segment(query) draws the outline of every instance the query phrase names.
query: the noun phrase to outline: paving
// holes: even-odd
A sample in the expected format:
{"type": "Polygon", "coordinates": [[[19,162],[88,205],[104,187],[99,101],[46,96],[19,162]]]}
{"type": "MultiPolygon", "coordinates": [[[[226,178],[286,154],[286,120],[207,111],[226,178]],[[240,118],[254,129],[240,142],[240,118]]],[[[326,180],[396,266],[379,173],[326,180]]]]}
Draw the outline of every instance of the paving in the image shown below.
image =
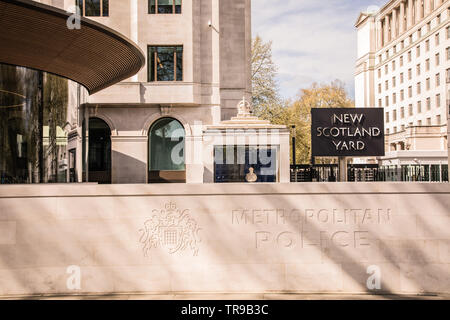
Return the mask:
{"type": "Polygon", "coordinates": [[[1,300],[450,300],[450,295],[445,294],[441,295],[430,294],[410,295],[378,294],[374,295],[366,294],[285,294],[270,293],[260,294],[203,294],[185,294],[182,293],[178,294],[115,294],[93,295],[56,295],[34,296],[8,296],[0,297],[1,300]]]}

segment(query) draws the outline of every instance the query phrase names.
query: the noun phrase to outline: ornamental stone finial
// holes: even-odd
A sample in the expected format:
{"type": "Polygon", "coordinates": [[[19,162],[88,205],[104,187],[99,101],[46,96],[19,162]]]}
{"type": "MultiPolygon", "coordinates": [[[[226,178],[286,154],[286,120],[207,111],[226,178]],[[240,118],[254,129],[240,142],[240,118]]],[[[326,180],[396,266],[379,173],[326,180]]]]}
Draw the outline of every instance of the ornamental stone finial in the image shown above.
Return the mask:
{"type": "Polygon", "coordinates": [[[241,116],[250,116],[252,112],[252,106],[250,102],[246,100],[245,95],[242,100],[242,101],[239,102],[238,107],[238,115],[241,116]]]}

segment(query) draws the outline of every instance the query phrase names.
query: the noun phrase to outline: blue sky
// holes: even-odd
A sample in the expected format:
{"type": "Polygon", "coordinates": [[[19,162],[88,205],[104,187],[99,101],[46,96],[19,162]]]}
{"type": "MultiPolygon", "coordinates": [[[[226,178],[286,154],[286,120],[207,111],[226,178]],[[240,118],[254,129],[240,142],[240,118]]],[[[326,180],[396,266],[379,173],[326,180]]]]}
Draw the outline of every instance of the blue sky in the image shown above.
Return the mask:
{"type": "Polygon", "coordinates": [[[278,80],[281,95],[285,98],[294,97],[301,88],[309,87],[313,82],[321,83],[339,79],[345,82],[347,90],[352,98],[354,97],[354,71],[357,49],[355,23],[361,11],[366,11],[369,6],[375,6],[382,7],[388,0],[252,0],[252,30],[253,36],[260,35],[264,41],[273,41],[273,58],[278,67],[278,80]]]}

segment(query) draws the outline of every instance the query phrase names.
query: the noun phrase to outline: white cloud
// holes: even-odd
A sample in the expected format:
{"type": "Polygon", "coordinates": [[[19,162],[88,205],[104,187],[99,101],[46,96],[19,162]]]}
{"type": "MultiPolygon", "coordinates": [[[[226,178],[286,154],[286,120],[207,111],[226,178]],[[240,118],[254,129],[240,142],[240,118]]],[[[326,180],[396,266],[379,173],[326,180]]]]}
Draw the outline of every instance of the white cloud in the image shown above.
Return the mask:
{"type": "Polygon", "coordinates": [[[282,95],[287,98],[296,95],[299,89],[310,86],[314,82],[329,82],[335,79],[339,79],[345,82],[350,95],[354,96],[354,69],[356,57],[356,32],[354,25],[361,9],[365,9],[370,4],[380,5],[381,0],[359,0],[355,1],[347,0],[252,0],[253,35],[261,35],[264,41],[273,41],[273,55],[275,63],[279,66],[278,79],[282,95]]]}

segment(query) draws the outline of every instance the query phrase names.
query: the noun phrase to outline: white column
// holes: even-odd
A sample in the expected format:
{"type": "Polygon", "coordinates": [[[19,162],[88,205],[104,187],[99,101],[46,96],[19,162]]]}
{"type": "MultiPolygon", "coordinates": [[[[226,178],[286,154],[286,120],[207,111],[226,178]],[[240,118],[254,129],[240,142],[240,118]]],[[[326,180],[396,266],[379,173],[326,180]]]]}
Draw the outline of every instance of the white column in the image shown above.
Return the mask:
{"type": "Polygon", "coordinates": [[[428,15],[430,12],[430,0],[424,0],[424,16],[428,15]]]}
{"type": "Polygon", "coordinates": [[[397,24],[397,10],[395,7],[392,12],[392,18],[391,35],[391,39],[394,40],[396,38],[397,34],[396,28],[397,24]]]}
{"type": "Polygon", "coordinates": [[[406,28],[404,19],[405,11],[405,2],[402,1],[400,4],[400,15],[399,20],[399,32],[400,34],[405,31],[406,28]]]}
{"type": "Polygon", "coordinates": [[[414,24],[413,17],[413,0],[408,0],[408,4],[407,21],[407,29],[411,28],[414,24]]]}
{"type": "Polygon", "coordinates": [[[389,41],[389,18],[387,14],[384,18],[384,45],[386,45],[389,41]]]}
{"type": "Polygon", "coordinates": [[[383,39],[382,35],[383,31],[382,28],[382,24],[380,20],[378,20],[376,24],[377,32],[377,49],[379,49],[383,46],[382,39],[383,39]]]}

